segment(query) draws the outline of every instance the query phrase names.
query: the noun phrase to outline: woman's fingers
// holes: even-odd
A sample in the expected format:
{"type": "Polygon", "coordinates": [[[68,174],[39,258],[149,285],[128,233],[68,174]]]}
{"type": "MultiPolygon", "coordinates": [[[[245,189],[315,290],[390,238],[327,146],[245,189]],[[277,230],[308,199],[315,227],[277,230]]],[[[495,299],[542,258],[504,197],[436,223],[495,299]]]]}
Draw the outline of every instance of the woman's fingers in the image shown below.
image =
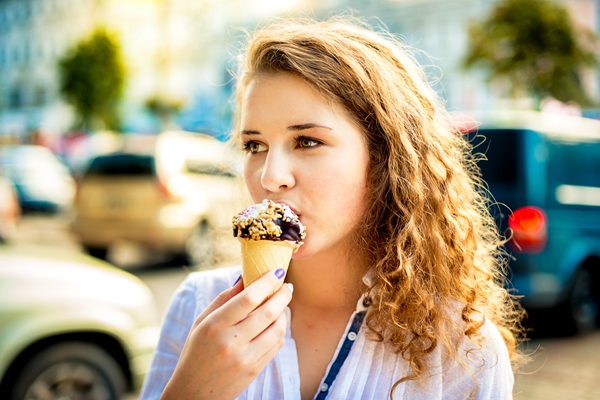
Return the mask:
{"type": "Polygon", "coordinates": [[[286,327],[284,326],[271,326],[275,321],[284,316],[284,310],[291,300],[292,296],[291,286],[284,284],[278,291],[259,307],[256,309],[242,321],[238,325],[247,340],[252,340],[257,337],[263,332],[268,329],[278,329],[279,336],[284,336],[286,327]]]}
{"type": "Polygon", "coordinates": [[[261,365],[266,365],[284,345],[285,336],[287,328],[287,318],[285,313],[281,313],[277,319],[250,342],[249,350],[255,352],[252,356],[257,358],[257,363],[261,365]]]}
{"type": "Polygon", "coordinates": [[[191,398],[236,398],[260,372],[283,346],[286,329],[287,320],[284,310],[291,299],[291,288],[285,285],[265,301],[277,285],[282,283],[283,273],[269,273],[244,290],[241,282],[221,293],[197,318],[184,346],[180,359],[165,391],[172,399],[191,398]]]}
{"type": "MultiPolygon", "coordinates": [[[[211,314],[210,318],[217,318],[220,322],[226,326],[231,326],[235,325],[244,319],[265,301],[265,300],[282,281],[285,272],[282,268],[277,270],[269,272],[229,300],[226,304],[216,310],[211,314]]],[[[280,300],[277,303],[280,309],[273,319],[279,315],[292,298],[288,288],[288,293],[289,298],[276,297],[280,300]]]]}

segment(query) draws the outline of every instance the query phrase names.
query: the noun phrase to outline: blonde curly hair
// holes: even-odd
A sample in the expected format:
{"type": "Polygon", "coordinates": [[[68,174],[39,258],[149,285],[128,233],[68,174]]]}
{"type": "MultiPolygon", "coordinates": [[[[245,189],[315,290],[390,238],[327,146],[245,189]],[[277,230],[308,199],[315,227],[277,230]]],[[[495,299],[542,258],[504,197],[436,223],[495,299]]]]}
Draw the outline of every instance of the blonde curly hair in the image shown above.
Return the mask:
{"type": "MultiPolygon", "coordinates": [[[[503,250],[503,241],[488,210],[489,203],[469,144],[462,135],[456,133],[438,97],[428,84],[423,69],[418,66],[405,46],[385,32],[376,32],[368,25],[353,17],[334,17],[324,21],[306,20],[290,20],[271,22],[252,33],[241,59],[237,90],[238,114],[248,83],[259,74],[290,73],[301,77],[346,109],[367,138],[370,160],[368,171],[369,186],[365,213],[355,237],[357,248],[362,248],[375,273],[369,291],[372,306],[365,321],[375,339],[389,343],[410,363],[413,372],[396,383],[392,389],[405,380],[425,380],[428,376],[427,356],[436,346],[442,346],[452,358],[460,360],[457,342],[466,336],[481,349],[483,339],[479,331],[487,317],[499,328],[513,360],[519,360],[516,345],[522,336],[520,323],[523,313],[504,286],[506,261],[503,250]]],[[[236,129],[239,133],[239,114],[236,129]]]]}

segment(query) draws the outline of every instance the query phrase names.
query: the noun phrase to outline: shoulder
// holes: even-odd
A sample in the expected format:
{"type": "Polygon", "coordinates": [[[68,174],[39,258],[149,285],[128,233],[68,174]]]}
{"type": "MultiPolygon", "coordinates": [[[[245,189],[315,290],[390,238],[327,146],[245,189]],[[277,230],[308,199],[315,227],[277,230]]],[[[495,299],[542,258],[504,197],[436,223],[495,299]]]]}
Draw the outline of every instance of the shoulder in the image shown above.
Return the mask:
{"type": "Polygon", "coordinates": [[[493,322],[486,318],[480,330],[480,343],[475,343],[466,337],[464,339],[459,347],[460,354],[458,354],[466,363],[467,368],[464,377],[472,389],[471,393],[474,399],[511,399],[514,382],[514,377],[508,349],[497,327],[493,322]]]}
{"type": "MultiPolygon", "coordinates": [[[[438,361],[442,367],[440,371],[434,367],[433,371],[441,372],[445,398],[470,398],[480,400],[498,400],[511,399],[514,382],[514,377],[508,349],[498,328],[489,318],[482,316],[483,322],[474,341],[464,334],[464,321],[459,322],[460,335],[454,356],[448,353],[449,349],[442,345],[436,357],[442,357],[438,361]]],[[[452,317],[459,318],[460,313],[454,313],[462,307],[453,310],[452,317]]]]}
{"type": "Polygon", "coordinates": [[[470,339],[465,333],[467,326],[462,317],[462,312],[463,304],[459,302],[451,302],[449,309],[449,313],[450,319],[454,322],[455,332],[461,337],[454,337],[459,339],[459,344],[458,348],[460,352],[478,354],[485,359],[505,357],[507,360],[509,357],[508,350],[504,340],[497,326],[487,317],[482,314],[474,316],[475,322],[482,322],[477,336],[476,343],[470,339]]]}
{"type": "Polygon", "coordinates": [[[477,385],[476,398],[481,399],[511,399],[514,382],[514,377],[508,349],[503,338],[495,324],[487,318],[481,329],[481,333],[484,340],[482,352],[483,364],[477,374],[477,385]]]}
{"type": "Polygon", "coordinates": [[[506,344],[500,332],[494,323],[486,318],[485,322],[481,329],[481,333],[483,340],[482,347],[482,352],[483,356],[486,361],[485,365],[483,369],[490,369],[494,368],[497,372],[505,373],[511,377],[511,381],[513,376],[509,352],[506,344]]]}

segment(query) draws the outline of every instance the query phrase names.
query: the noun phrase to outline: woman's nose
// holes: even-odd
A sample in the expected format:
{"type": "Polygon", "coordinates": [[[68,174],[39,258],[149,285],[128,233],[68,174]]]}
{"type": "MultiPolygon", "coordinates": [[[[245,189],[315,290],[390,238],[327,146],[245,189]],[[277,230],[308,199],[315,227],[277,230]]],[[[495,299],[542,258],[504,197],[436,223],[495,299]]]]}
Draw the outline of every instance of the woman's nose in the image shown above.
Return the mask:
{"type": "Polygon", "coordinates": [[[270,150],[267,155],[261,177],[261,183],[264,189],[271,192],[277,192],[284,189],[288,189],[294,186],[295,182],[295,178],[290,165],[290,161],[288,157],[280,152],[270,150]]]}

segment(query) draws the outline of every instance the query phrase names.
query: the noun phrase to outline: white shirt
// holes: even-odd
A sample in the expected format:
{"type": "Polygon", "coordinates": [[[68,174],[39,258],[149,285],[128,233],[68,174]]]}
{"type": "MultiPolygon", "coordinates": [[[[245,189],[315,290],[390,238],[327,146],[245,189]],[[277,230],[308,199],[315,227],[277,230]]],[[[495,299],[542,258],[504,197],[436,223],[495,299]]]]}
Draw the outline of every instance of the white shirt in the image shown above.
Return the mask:
{"type": "MultiPolygon", "coordinates": [[[[514,380],[507,349],[496,327],[487,320],[481,330],[485,340],[483,349],[474,353],[469,362],[473,368],[466,371],[458,363],[447,360],[441,346],[437,346],[430,355],[431,375],[421,386],[418,381],[408,381],[397,386],[393,394],[395,400],[406,399],[430,400],[435,399],[455,399],[500,400],[511,399],[514,380]]],[[[232,286],[241,272],[240,266],[191,273],[174,294],[163,323],[161,336],[142,390],[140,400],[152,400],[159,399],[176,366],[188,334],[195,319],[220,292],[232,286]]],[[[329,392],[327,399],[389,399],[393,384],[411,372],[408,362],[393,351],[389,345],[367,339],[367,329],[364,325],[354,340],[351,350],[329,392]]],[[[237,399],[243,400],[250,399],[269,399],[300,400],[300,380],[296,347],[290,327],[291,315],[287,307],[288,324],[284,346],[259,375],[237,399]]],[[[466,349],[475,348],[474,344],[466,339],[461,346],[463,358],[466,349]]],[[[362,299],[358,303],[356,312],[349,319],[348,328],[356,313],[365,310],[362,299]]],[[[327,371],[329,370],[346,338],[344,334],[327,371]]]]}

